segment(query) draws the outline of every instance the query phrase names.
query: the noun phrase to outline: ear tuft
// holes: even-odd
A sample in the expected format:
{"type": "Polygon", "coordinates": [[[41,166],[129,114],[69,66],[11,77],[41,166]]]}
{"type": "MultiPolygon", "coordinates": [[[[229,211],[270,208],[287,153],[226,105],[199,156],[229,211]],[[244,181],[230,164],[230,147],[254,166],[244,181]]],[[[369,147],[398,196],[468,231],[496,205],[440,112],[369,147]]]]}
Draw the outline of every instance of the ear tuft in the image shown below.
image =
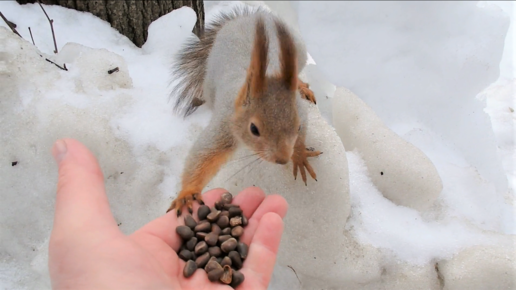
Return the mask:
{"type": "Polygon", "coordinates": [[[280,78],[289,90],[294,91],[297,89],[297,61],[296,57],[297,53],[293,38],[291,34],[288,29],[284,23],[279,21],[275,21],[276,28],[277,32],[277,36],[279,41],[280,47],[280,66],[281,64],[280,78]]]}
{"type": "Polygon", "coordinates": [[[266,73],[268,62],[268,50],[269,46],[268,39],[266,33],[264,21],[262,18],[258,18],[256,25],[256,30],[250,67],[251,87],[251,92],[252,96],[259,97],[263,92],[265,88],[266,84],[266,73]]]}

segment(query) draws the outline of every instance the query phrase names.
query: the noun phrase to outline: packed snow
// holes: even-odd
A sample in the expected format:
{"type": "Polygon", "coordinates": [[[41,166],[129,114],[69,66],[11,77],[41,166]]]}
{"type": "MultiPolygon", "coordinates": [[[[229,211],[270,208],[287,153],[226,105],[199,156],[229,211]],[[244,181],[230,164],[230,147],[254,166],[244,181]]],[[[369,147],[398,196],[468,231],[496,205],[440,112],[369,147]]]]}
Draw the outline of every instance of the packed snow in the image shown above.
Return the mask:
{"type": "MultiPolygon", "coordinates": [[[[290,170],[263,163],[237,174],[244,165],[234,161],[224,168],[207,187],[222,186],[234,192],[253,184],[285,196],[289,204],[284,237],[269,289],[495,289],[516,289],[515,222],[516,167],[515,134],[514,13],[516,6],[511,2],[413,2],[205,1],[206,22],[219,12],[237,5],[264,5],[283,18],[302,35],[307,45],[309,61],[301,76],[315,92],[318,106],[310,106],[309,145],[323,149],[325,153],[311,162],[320,179],[306,186],[293,180],[290,170]],[[381,168],[397,176],[378,175],[381,168]],[[357,121],[341,122],[354,113],[357,121]],[[386,148],[371,145],[379,139],[386,148]],[[428,177],[425,184],[413,180],[428,177]]],[[[56,139],[70,137],[80,140],[94,152],[102,166],[111,207],[123,233],[129,233],[164,213],[180,186],[179,178],[187,151],[210,120],[212,112],[203,106],[187,119],[174,115],[169,91],[175,80],[170,74],[170,64],[192,30],[196,20],[193,10],[184,6],[150,24],[148,40],[140,49],[106,23],[88,13],[44,5],[53,21],[59,53],[55,54],[49,22],[38,5],[1,1],[0,11],[15,24],[23,39],[12,33],[5,23],[0,22],[0,186],[2,190],[0,209],[0,289],[50,289],[47,259],[57,172],[49,150],[56,139]],[[44,58],[68,67],[68,72],[58,68],[44,58]],[[27,28],[31,27],[35,46],[27,28]],[[106,73],[118,66],[118,72],[106,73]]]]}

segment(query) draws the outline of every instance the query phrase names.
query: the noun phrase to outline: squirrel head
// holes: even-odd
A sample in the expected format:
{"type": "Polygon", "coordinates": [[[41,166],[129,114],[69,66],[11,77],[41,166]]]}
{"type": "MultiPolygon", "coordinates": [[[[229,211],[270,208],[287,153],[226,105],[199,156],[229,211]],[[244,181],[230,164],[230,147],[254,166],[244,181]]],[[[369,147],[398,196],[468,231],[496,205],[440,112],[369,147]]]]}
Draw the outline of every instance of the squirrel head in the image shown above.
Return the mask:
{"type": "Polygon", "coordinates": [[[270,162],[281,164],[286,164],[292,156],[296,140],[301,127],[296,105],[297,89],[297,69],[296,48],[292,37],[283,23],[275,22],[280,49],[280,72],[270,76],[266,76],[268,57],[268,41],[263,20],[261,18],[257,20],[256,31],[250,65],[247,71],[246,81],[240,90],[235,102],[235,112],[232,118],[232,130],[236,137],[249,147],[263,159],[270,162]]]}

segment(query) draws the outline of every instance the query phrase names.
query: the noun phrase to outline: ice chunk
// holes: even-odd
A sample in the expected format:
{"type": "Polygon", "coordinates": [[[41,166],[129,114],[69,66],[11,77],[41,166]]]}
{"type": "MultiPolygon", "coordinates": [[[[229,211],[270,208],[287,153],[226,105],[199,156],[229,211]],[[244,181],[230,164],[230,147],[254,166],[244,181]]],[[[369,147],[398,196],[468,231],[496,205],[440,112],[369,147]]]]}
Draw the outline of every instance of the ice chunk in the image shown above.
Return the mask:
{"type": "Polygon", "coordinates": [[[195,25],[197,18],[195,13],[192,8],[184,6],[158,18],[149,25],[147,39],[145,43],[142,47],[143,51],[148,54],[155,53],[159,53],[166,57],[170,57],[176,53],[181,47],[182,42],[179,42],[178,39],[184,39],[187,37],[196,37],[192,32],[192,30],[195,25]]]}
{"type": "Polygon", "coordinates": [[[444,283],[443,290],[461,290],[465,289],[472,290],[495,289],[504,290],[509,290],[516,289],[516,250],[513,242],[512,246],[505,247],[495,246],[480,246],[468,248],[460,253],[451,260],[438,263],[439,272],[444,283]]]}
{"type": "Polygon", "coordinates": [[[315,279],[328,283],[340,281],[346,266],[349,262],[347,254],[343,249],[346,239],[344,232],[344,227],[350,211],[349,198],[348,170],[345,150],[340,140],[333,129],[326,123],[315,106],[303,101],[309,110],[308,133],[305,145],[325,153],[309,160],[317,175],[318,183],[309,177],[307,187],[299,177],[294,181],[291,162],[284,166],[244,157],[250,154],[248,150],[242,147],[236,154],[233,159],[226,164],[206,187],[205,191],[211,188],[222,187],[235,194],[245,188],[253,185],[261,188],[267,193],[276,193],[284,196],[289,204],[289,210],[285,220],[285,230],[279,251],[278,264],[285,266],[290,265],[295,269],[298,275],[309,275],[308,281],[315,279]]]}
{"type": "Polygon", "coordinates": [[[417,2],[411,1],[403,2],[337,1],[319,2],[301,1],[297,4],[300,30],[306,42],[307,49],[330,82],[340,87],[347,87],[361,97],[391,129],[394,124],[419,121],[445,137],[458,147],[471,165],[475,166],[482,176],[495,183],[498,191],[507,191],[507,180],[502,168],[489,118],[483,111],[485,103],[476,99],[476,95],[498,78],[499,72],[498,66],[503,52],[504,40],[508,27],[508,20],[504,13],[477,7],[477,2],[417,2]]]}
{"type": "Polygon", "coordinates": [[[367,166],[372,181],[384,196],[397,204],[420,210],[428,209],[438,197],[442,189],[442,182],[434,165],[423,152],[413,145],[400,137],[386,126],[377,116],[373,110],[348,89],[342,88],[337,88],[332,103],[334,125],[338,134],[347,150],[358,149],[367,166]]]}

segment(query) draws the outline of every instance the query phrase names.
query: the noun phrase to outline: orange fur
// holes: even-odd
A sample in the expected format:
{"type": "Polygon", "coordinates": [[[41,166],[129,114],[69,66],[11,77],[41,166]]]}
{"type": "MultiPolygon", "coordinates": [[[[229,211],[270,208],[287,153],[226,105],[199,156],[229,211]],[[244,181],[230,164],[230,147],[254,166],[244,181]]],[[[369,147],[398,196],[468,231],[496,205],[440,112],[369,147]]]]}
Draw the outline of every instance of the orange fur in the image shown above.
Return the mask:
{"type": "Polygon", "coordinates": [[[182,189],[167,211],[174,209],[178,211],[178,217],[181,213],[181,209],[185,204],[191,212],[193,200],[196,200],[202,203],[202,195],[201,197],[202,190],[218,171],[222,165],[226,163],[228,159],[234,151],[232,148],[224,150],[217,149],[217,151],[213,151],[209,156],[203,159],[201,164],[193,169],[193,172],[185,171],[182,177],[182,189]]]}

